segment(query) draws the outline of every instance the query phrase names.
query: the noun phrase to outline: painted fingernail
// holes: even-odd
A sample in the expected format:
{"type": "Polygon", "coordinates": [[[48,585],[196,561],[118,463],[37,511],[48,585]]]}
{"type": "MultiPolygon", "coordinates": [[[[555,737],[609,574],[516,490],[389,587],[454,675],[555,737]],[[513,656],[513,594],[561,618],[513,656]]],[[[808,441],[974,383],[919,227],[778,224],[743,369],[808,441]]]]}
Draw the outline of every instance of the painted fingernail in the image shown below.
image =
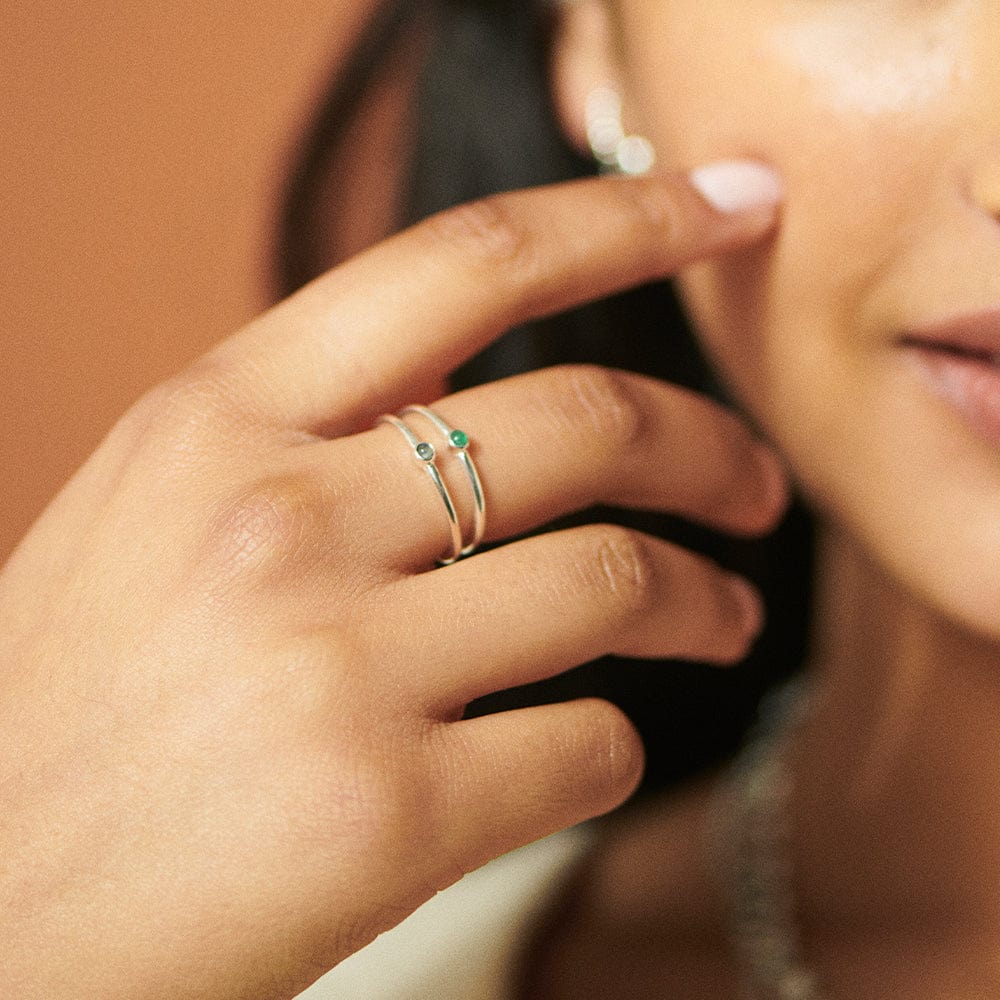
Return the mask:
{"type": "Polygon", "coordinates": [[[764,610],[762,600],[757,590],[745,580],[737,576],[731,576],[728,581],[732,598],[744,630],[745,634],[755,636],[762,630],[764,619],[764,610]]]}
{"type": "Polygon", "coordinates": [[[735,160],[712,163],[696,169],[688,176],[692,185],[718,212],[731,214],[775,206],[783,199],[784,185],[780,177],[773,169],[755,161],[741,161],[735,160]]]}

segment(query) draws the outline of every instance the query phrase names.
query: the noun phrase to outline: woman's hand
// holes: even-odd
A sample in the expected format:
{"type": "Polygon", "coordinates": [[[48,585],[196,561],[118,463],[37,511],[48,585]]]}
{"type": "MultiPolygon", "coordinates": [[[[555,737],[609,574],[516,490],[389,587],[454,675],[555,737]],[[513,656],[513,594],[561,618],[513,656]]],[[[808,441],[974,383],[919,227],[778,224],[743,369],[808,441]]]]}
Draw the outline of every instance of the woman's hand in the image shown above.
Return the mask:
{"type": "MultiPolygon", "coordinates": [[[[634,789],[643,756],[633,728],[615,708],[596,699],[463,721],[463,707],[478,695],[547,676],[604,653],[734,661],[757,631],[759,611],[745,587],[699,557],[618,527],[590,526],[518,541],[435,570],[450,545],[443,503],[397,428],[373,424],[380,413],[432,398],[457,365],[515,322],[667,274],[682,263],[751,242],[770,230],[774,209],[718,214],[680,178],[580,183],[495,198],[432,218],[316,281],[137,403],[47,511],[0,575],[0,993],[16,998],[288,998],[451,881],[499,853],[616,806],[634,789]]],[[[694,395],[641,377],[591,368],[564,368],[525,375],[442,399],[434,408],[469,434],[489,505],[488,540],[512,537],[567,511],[602,503],[673,511],[738,534],[761,532],[774,524],[785,499],[779,466],[732,416],[694,395]]],[[[462,467],[441,445],[439,462],[468,532],[473,508],[462,467]]],[[[406,420],[432,443],[438,431],[413,415],[406,420]]]]}

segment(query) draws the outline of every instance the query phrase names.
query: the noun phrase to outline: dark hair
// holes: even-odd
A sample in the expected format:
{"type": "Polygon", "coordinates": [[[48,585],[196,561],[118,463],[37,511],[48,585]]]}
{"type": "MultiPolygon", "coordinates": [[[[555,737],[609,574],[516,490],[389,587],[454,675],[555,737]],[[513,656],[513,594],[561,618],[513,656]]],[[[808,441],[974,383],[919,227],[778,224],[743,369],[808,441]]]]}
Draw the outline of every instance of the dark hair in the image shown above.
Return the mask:
{"type": "MultiPolygon", "coordinates": [[[[409,159],[397,222],[401,225],[457,203],[491,193],[592,174],[594,165],[575,154],[561,137],[549,105],[546,69],[550,5],[539,0],[398,0],[382,4],[347,65],[334,79],[290,180],[277,264],[287,293],[323,269],[323,233],[330,220],[317,214],[323,178],[345,161],[344,138],[355,128],[366,97],[382,72],[391,72],[394,55],[420,37],[420,57],[411,99],[409,159]]],[[[758,582],[770,607],[769,624],[748,661],[736,671],[718,671],[695,664],[628,662],[607,658],[549,682],[487,698],[471,710],[483,711],[594,693],[620,704],[642,731],[649,758],[647,786],[660,786],[704,769],[736,749],[764,691],[797,669],[804,653],[811,572],[811,533],[808,515],[796,504],[779,530],[764,543],[735,541],[669,517],[611,510],[589,511],[563,523],[608,519],[665,537],[707,554],[758,582]]],[[[456,388],[555,363],[588,362],[632,369],[725,398],[702,357],[670,284],[658,283],[512,331],[454,375],[456,388]]]]}

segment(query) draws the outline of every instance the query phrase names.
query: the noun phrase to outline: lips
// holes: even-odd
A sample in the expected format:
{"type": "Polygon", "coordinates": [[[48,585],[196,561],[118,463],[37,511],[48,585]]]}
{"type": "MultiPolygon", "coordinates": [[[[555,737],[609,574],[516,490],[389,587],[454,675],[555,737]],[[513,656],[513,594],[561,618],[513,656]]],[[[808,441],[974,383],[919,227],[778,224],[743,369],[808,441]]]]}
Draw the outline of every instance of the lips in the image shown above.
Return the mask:
{"type": "Polygon", "coordinates": [[[955,317],[906,332],[900,342],[933,392],[960,415],[969,427],[979,436],[996,447],[1000,447],[1000,308],[955,317]]]}

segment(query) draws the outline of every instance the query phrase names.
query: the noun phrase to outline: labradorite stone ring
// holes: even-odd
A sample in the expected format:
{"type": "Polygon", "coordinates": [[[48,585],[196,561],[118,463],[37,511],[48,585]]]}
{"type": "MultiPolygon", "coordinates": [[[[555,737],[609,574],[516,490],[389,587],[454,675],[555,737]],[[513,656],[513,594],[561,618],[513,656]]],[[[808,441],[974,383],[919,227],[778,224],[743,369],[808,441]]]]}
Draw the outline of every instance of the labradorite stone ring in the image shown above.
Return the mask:
{"type": "Polygon", "coordinates": [[[468,552],[464,550],[460,523],[449,491],[435,463],[436,451],[433,445],[418,438],[406,423],[397,417],[389,414],[380,417],[378,423],[386,423],[396,427],[408,442],[416,459],[426,470],[444,504],[449,521],[453,550],[453,555],[438,560],[439,566],[451,565],[468,552]]]}
{"type": "Polygon", "coordinates": [[[476,550],[484,537],[486,520],[486,510],[484,494],[480,477],[475,463],[468,450],[471,444],[468,434],[462,430],[452,428],[435,412],[424,406],[412,405],[401,410],[402,415],[417,414],[423,417],[433,425],[447,441],[450,449],[457,457],[463,466],[471,488],[474,504],[473,539],[460,550],[460,556],[468,556],[476,550]]]}

